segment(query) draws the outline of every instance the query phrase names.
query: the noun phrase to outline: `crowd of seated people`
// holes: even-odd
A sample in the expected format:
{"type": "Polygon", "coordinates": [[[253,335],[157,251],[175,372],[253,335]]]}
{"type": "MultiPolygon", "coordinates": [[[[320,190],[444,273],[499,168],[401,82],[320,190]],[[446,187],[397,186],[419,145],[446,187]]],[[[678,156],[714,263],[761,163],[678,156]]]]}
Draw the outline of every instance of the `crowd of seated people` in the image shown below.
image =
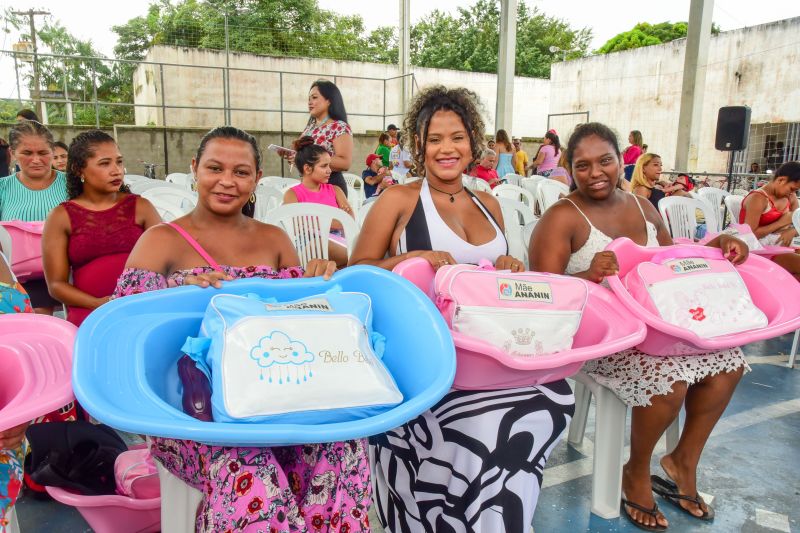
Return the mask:
{"type": "MultiPolygon", "coordinates": [[[[63,303],[67,319],[78,327],[91,312],[112,299],[184,285],[221,288],[226,281],[243,278],[331,277],[337,268],[367,264],[390,270],[405,259],[421,257],[434,268],[489,259],[497,269],[526,270],[522,258],[510,256],[501,206],[492,194],[465,188],[461,177],[468,173],[495,188],[506,174],[532,171],[570,186],[570,193],[543,213],[528,244],[531,270],[568,275],[601,284],[620,269],[615,256],[603,248],[620,236],[646,246],[671,246],[670,234],[656,207],[665,194],[684,194],[688,183],[661,185],[661,157],[641,151],[641,133],[631,131],[629,148],[623,152],[612,129],[596,122],[577,126],[564,147],[552,129],[533,161],[504,130],[497,131],[494,150],[484,146],[485,128],[475,92],[434,85],[416,93],[401,128],[389,125],[362,173],[366,198],[373,202],[351,254],[332,237],[328,260],[313,259],[302,269],[297,251],[284,230],[252,219],[252,203],[262,172],[261,152],[254,136],[232,126],[214,128],[203,137],[190,164],[198,198],[194,210],[165,224],[151,203],[126,188],[123,155],[112,136],[95,129],[79,134],[67,145],[59,145],[45,126],[25,117],[11,129],[8,150],[20,169],[0,181],[0,219],[45,222],[42,236],[44,279],[19,284],[0,254],[0,312],[49,312],[63,303]],[[424,179],[396,185],[391,172],[417,174],[424,179]],[[626,191],[626,168],[630,167],[632,193],[626,191]]],[[[434,407],[392,431],[367,439],[281,447],[231,447],[152,436],[151,453],[167,470],[204,495],[196,517],[196,531],[217,531],[224,522],[232,531],[278,530],[283,531],[370,531],[367,513],[375,499],[380,520],[388,531],[526,531],[533,520],[548,458],[574,413],[574,395],[564,379],[547,384],[495,390],[451,390],[434,407]],[[238,478],[248,474],[247,498],[239,497],[238,478]],[[481,482],[489,475],[506,480],[501,487],[481,482]],[[207,466],[223,456],[229,463],[214,469],[207,466]]],[[[714,509],[700,496],[698,466],[707,442],[748,366],[740,349],[735,348],[697,355],[670,357],[670,363],[632,349],[586,363],[583,370],[632,408],[631,453],[622,475],[623,515],[642,530],[666,531],[670,524],[652,496],[655,489],[682,512],[705,522],[714,519],[714,509]],[[651,476],[651,461],[657,441],[683,408],[687,417],[678,447],[660,459],[661,474],[651,476]]],[[[352,139],[340,93],[331,82],[318,81],[310,87],[308,127],[286,155],[301,179],[284,193],[283,203],[317,203],[354,215],[342,174],[352,163],[352,139]]],[[[785,163],[769,183],[746,197],[740,217],[765,244],[789,245],[797,235],[790,221],[800,187],[800,163],[785,163]]],[[[18,496],[25,452],[24,425],[0,433],[0,520],[18,496]]],[[[724,233],[707,245],[721,249],[734,264],[748,257],[747,245],[724,233]]],[[[781,254],[773,259],[800,280],[800,254],[781,254]]],[[[331,234],[341,237],[342,226],[334,221],[331,234]]]]}

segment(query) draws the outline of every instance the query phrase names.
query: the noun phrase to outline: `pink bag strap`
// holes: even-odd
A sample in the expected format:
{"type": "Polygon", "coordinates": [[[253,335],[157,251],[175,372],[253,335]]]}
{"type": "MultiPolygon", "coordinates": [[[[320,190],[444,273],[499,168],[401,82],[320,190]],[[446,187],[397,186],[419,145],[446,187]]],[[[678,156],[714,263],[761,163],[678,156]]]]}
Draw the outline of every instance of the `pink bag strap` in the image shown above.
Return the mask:
{"type": "Polygon", "coordinates": [[[717,248],[697,246],[699,247],[683,247],[671,248],[658,253],[653,256],[650,262],[660,264],[668,260],[675,259],[698,258],[703,258],[715,260],[720,260],[724,259],[723,255],[720,249],[717,248]]]}
{"type": "Polygon", "coordinates": [[[187,242],[208,264],[211,267],[215,270],[220,272],[224,272],[220,266],[206,251],[185,229],[174,223],[168,222],[166,224],[178,232],[187,242]]]}

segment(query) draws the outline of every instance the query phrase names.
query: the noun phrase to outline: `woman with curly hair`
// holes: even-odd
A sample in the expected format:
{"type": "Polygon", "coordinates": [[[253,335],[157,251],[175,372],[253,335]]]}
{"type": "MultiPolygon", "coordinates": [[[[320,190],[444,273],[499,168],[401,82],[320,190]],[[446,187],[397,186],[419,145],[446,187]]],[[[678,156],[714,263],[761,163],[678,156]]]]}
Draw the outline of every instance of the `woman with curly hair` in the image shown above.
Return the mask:
{"type": "MultiPolygon", "coordinates": [[[[432,409],[404,425],[372,439],[373,476],[379,517],[387,531],[472,531],[477,532],[528,531],[539,494],[545,462],[569,421],[575,405],[572,392],[564,379],[544,386],[482,391],[452,390],[432,409]]],[[[420,92],[413,101],[402,131],[410,135],[408,144],[421,180],[386,189],[368,215],[349,263],[375,265],[389,270],[405,259],[421,256],[436,269],[446,264],[475,263],[484,258],[492,259],[497,269],[524,270],[522,261],[509,256],[500,206],[492,194],[464,189],[461,173],[481,154],[484,127],[477,95],[469,90],[432,86],[420,92]]]]}
{"type": "Polygon", "coordinates": [[[144,230],[162,221],[150,201],[130,193],[123,184],[124,170],[122,157],[113,138],[102,131],[94,130],[79,134],[72,142],[68,149],[67,187],[68,200],[55,207],[46,220],[43,235],[43,255],[45,275],[50,295],[67,305],[67,319],[78,327],[92,310],[109,300],[129,254],[144,230]],[[68,280],[71,272],[74,280],[68,280]]]}

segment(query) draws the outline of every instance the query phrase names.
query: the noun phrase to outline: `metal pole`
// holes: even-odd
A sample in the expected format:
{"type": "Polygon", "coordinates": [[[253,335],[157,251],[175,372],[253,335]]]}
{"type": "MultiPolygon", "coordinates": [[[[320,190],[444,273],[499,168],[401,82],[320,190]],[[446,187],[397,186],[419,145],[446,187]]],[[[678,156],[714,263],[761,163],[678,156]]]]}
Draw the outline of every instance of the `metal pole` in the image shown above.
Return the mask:
{"type": "Polygon", "coordinates": [[[98,99],[97,92],[96,73],[95,60],[93,60],[91,64],[92,64],[92,72],[93,92],[93,96],[95,111],[95,125],[99,130],[100,124],[100,112],[98,99]]]}
{"type": "Polygon", "coordinates": [[[70,100],[68,89],[67,78],[66,71],[67,73],[66,64],[65,62],[64,74],[63,79],[64,93],[67,121],[67,125],[73,125],[74,121],[72,104],[70,100]]]}
{"type": "Polygon", "coordinates": [[[230,83],[229,42],[228,19],[227,11],[224,14],[224,31],[225,37],[226,59],[225,95],[225,114],[226,122],[229,126],[231,124],[230,95],[230,83]]]}
{"type": "Polygon", "coordinates": [[[386,79],[384,79],[383,82],[383,126],[382,128],[384,132],[386,128],[386,79]]]}
{"type": "Polygon", "coordinates": [[[22,107],[21,90],[19,72],[18,67],[19,69],[16,52],[13,55],[14,61],[16,81],[17,90],[19,106],[22,107]]]}
{"type": "Polygon", "coordinates": [[[36,101],[37,115],[41,118],[43,114],[42,111],[42,106],[40,90],[40,77],[37,52],[38,50],[34,20],[33,10],[29,10],[29,20],[34,59],[33,64],[34,84],[34,88],[37,100],[36,101]]]}
{"type": "MultiPolygon", "coordinates": [[[[281,71],[279,74],[279,90],[280,112],[280,142],[281,146],[285,146],[284,142],[284,130],[283,107],[283,74],[281,71]]],[[[284,176],[285,174],[285,159],[281,156],[281,175],[284,176]]]]}
{"type": "Polygon", "coordinates": [[[169,164],[167,143],[166,112],[164,82],[164,77],[163,64],[159,66],[160,73],[161,93],[162,125],[163,139],[164,162],[165,172],[165,177],[169,172],[169,164]]]}

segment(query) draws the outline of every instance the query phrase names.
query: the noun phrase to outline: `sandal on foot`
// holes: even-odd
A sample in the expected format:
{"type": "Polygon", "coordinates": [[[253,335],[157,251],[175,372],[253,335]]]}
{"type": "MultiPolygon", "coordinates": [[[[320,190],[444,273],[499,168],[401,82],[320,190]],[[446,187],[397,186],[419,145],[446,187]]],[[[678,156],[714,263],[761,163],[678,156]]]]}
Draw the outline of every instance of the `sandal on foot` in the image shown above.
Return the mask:
{"type": "Polygon", "coordinates": [[[699,493],[693,497],[678,493],[678,486],[672,480],[662,478],[656,475],[651,475],[652,490],[664,499],[672,504],[685,513],[694,518],[705,521],[712,521],[715,516],[714,509],[709,505],[705,503],[699,493]],[[707,508],[700,517],[696,515],[680,504],[681,500],[691,502],[697,505],[699,509],[703,510],[703,504],[707,508]]]}
{"type": "Polygon", "coordinates": [[[663,526],[657,523],[659,510],[658,505],[654,503],[653,508],[649,509],[640,505],[622,498],[621,501],[621,510],[623,515],[636,527],[643,530],[653,532],[663,532],[667,531],[667,526],[663,526]],[[649,526],[640,522],[639,522],[632,517],[626,508],[626,506],[630,507],[651,516],[656,520],[656,524],[653,526],[649,526]]]}

